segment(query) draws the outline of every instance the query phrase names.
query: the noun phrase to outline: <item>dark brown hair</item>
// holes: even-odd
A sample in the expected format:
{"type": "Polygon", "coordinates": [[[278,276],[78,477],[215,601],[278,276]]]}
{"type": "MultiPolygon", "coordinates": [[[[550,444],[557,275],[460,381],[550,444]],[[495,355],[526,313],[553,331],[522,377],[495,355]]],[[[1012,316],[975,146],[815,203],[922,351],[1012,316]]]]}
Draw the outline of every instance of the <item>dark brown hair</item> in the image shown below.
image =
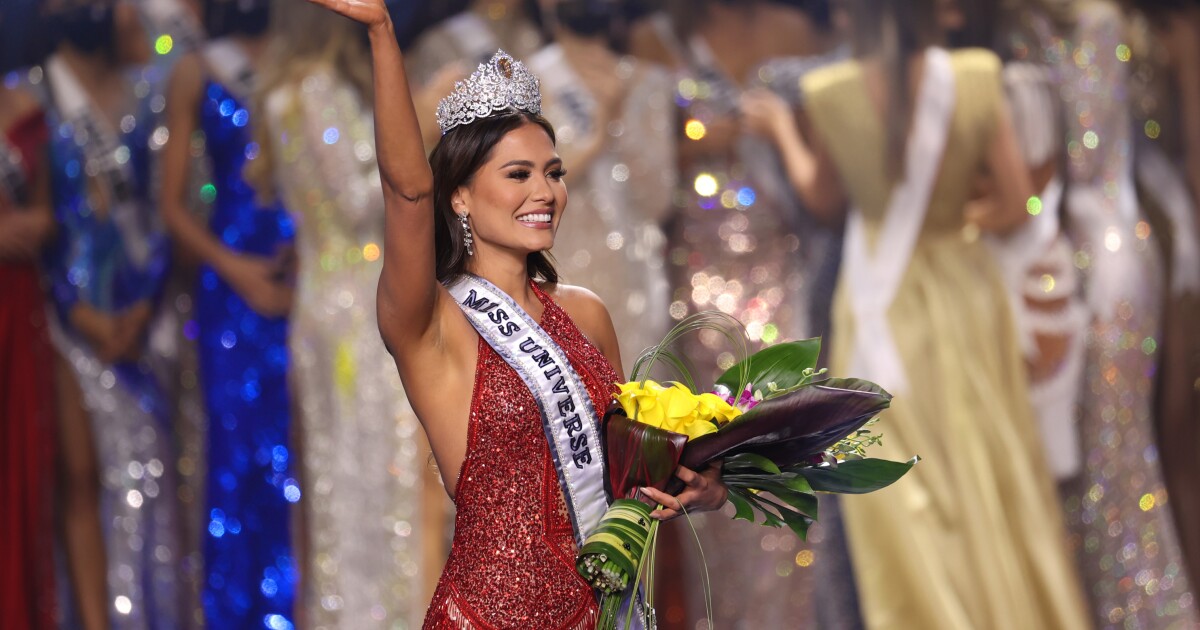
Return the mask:
{"type": "MultiPolygon", "coordinates": [[[[508,111],[453,128],[440,139],[430,156],[430,163],[434,178],[435,244],[436,275],[439,281],[445,283],[455,280],[466,272],[467,256],[459,219],[451,204],[453,195],[461,186],[469,186],[479,169],[488,161],[495,146],[504,136],[526,124],[536,124],[546,132],[552,143],[557,143],[553,126],[542,116],[514,110],[508,111]]],[[[548,252],[529,252],[526,263],[528,277],[549,284],[557,284],[559,277],[548,252]]]]}
{"type": "Polygon", "coordinates": [[[853,41],[856,57],[879,55],[882,59],[887,82],[886,125],[888,169],[891,177],[896,180],[903,176],[905,149],[913,112],[913,95],[909,87],[909,61],[914,55],[939,42],[941,34],[936,19],[936,0],[852,0],[849,4],[853,17],[853,41]]]}

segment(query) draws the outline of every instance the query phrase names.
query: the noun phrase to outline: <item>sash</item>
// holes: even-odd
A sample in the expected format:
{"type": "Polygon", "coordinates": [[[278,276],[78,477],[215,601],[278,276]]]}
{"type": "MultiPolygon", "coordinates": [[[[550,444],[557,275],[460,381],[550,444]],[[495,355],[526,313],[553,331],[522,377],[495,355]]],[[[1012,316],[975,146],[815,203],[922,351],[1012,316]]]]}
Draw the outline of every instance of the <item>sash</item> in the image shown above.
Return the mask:
{"type": "Polygon", "coordinates": [[[46,74],[51,99],[61,119],[73,128],[79,149],[85,159],[84,173],[105,188],[110,202],[107,215],[121,234],[125,248],[131,259],[139,266],[145,266],[152,253],[152,226],[148,225],[134,196],[136,178],[132,167],[129,148],[125,144],[121,135],[105,116],[96,112],[95,104],[67,65],[57,55],[46,62],[46,74]]]}
{"type": "Polygon", "coordinates": [[[1056,241],[1060,229],[1058,211],[1063,198],[1064,188],[1063,180],[1056,176],[1050,180],[1039,196],[1044,210],[1013,233],[1004,237],[986,236],[985,241],[995,260],[1009,294],[1010,308],[1025,356],[1036,355],[1036,342],[1033,329],[1027,320],[1024,301],[1026,281],[1033,267],[1043,261],[1056,241]]]}
{"type": "Polygon", "coordinates": [[[1148,142],[1140,142],[1138,147],[1137,176],[1148,193],[1156,199],[1173,228],[1171,272],[1171,293],[1176,296],[1200,292],[1200,235],[1197,231],[1194,208],[1190,194],[1178,170],[1158,147],[1148,142]]]}
{"type": "Polygon", "coordinates": [[[254,93],[254,69],[249,58],[241,48],[234,42],[228,39],[223,39],[212,42],[206,46],[202,54],[208,66],[209,70],[219,82],[233,92],[246,108],[254,93]]]}
{"type": "Polygon", "coordinates": [[[906,148],[904,179],[893,189],[873,253],[868,250],[865,220],[857,207],[849,213],[846,230],[843,274],[855,323],[855,334],[850,372],[877,383],[895,393],[907,390],[907,384],[903,363],[888,323],[887,314],[909,265],[912,253],[921,230],[940,167],[954,111],[955,83],[949,54],[943,49],[930,47],[925,52],[925,71],[916,102],[913,129],[906,148]]]}
{"type": "Polygon", "coordinates": [[[604,483],[606,476],[597,416],[588,392],[562,349],[513,299],[491,283],[474,275],[466,274],[447,288],[478,333],[514,370],[529,389],[538,405],[544,429],[578,545],[582,546],[586,537],[594,530],[607,510],[608,504],[604,483]]]}

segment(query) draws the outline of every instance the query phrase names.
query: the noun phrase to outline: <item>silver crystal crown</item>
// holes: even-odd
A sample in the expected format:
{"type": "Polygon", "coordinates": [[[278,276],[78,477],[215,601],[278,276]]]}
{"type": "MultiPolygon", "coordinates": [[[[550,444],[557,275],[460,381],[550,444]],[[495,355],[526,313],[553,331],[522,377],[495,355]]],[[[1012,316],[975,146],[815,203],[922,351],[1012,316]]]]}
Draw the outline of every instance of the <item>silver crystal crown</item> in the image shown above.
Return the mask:
{"type": "Polygon", "coordinates": [[[541,114],[541,100],[539,80],[523,65],[501,49],[487,62],[481,64],[466,82],[457,82],[452,93],[440,101],[436,113],[437,121],[443,135],[455,127],[468,124],[478,119],[486,118],[496,113],[510,108],[534,114],[541,114]]]}

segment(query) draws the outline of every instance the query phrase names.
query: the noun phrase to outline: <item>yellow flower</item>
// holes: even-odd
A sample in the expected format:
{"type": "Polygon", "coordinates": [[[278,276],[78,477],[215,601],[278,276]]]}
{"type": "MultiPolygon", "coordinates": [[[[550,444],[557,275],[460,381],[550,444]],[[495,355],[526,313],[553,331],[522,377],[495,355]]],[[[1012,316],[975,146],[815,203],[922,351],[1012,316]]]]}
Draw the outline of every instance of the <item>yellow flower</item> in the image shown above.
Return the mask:
{"type": "Polygon", "coordinates": [[[661,429],[687,435],[692,439],[717,431],[718,424],[725,423],[741,413],[715,394],[696,395],[681,383],[674,383],[664,386],[652,381],[618,384],[619,392],[615,397],[628,417],[661,429]]]}

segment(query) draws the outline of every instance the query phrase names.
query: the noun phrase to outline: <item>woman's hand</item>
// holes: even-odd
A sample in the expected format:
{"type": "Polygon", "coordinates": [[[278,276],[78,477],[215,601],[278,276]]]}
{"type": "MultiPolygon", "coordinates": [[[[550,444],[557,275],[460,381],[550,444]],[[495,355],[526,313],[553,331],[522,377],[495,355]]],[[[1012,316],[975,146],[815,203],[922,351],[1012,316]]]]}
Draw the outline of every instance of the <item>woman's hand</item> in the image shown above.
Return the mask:
{"type": "Polygon", "coordinates": [[[294,290],[287,282],[287,258],[270,258],[241,254],[235,254],[222,263],[219,273],[248,305],[257,313],[266,317],[284,317],[291,311],[294,290]]]}
{"type": "Polygon", "coordinates": [[[742,95],[739,105],[743,123],[750,131],[774,140],[788,133],[796,133],[793,113],[788,103],[775,93],[765,89],[757,88],[748,91],[742,95]]]}
{"type": "Polygon", "coordinates": [[[372,30],[380,28],[385,28],[391,25],[390,15],[387,10],[383,0],[308,0],[313,3],[319,5],[365,25],[372,30]]]}
{"type": "Polygon", "coordinates": [[[678,467],[675,476],[685,483],[685,489],[676,497],[652,488],[642,488],[641,493],[663,507],[651,512],[651,517],[663,521],[670,520],[680,515],[685,507],[690,512],[700,512],[717,510],[723,506],[728,498],[728,489],[720,482],[721,462],[713,462],[703,471],[698,473],[682,466],[678,467]]]}

